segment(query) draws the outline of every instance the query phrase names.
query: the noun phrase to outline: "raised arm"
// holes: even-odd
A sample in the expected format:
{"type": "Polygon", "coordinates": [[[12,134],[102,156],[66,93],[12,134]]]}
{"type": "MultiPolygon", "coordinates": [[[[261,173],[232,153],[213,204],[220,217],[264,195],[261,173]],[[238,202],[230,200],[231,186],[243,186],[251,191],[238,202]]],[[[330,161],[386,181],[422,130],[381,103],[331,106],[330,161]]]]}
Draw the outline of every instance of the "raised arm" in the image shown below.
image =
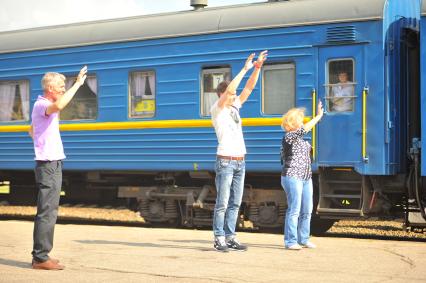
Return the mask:
{"type": "Polygon", "coordinates": [[[261,52],[258,58],[254,63],[255,68],[252,73],[245,86],[239,98],[242,105],[247,99],[252,92],[258,80],[260,72],[260,70],[264,62],[267,58],[267,50],[261,52]]]}
{"type": "Polygon", "coordinates": [[[55,112],[61,111],[64,107],[65,108],[72,99],[81,85],[83,85],[85,80],[87,76],[86,74],[87,72],[87,66],[84,66],[80,71],[77,77],[76,81],[71,88],[67,91],[46,109],[46,114],[49,115],[55,112]]]}
{"type": "Polygon", "coordinates": [[[306,132],[308,132],[319,122],[323,115],[323,110],[322,103],[320,100],[318,104],[318,108],[317,112],[318,114],[309,121],[303,125],[304,128],[306,132]]]}
{"type": "Polygon", "coordinates": [[[218,104],[219,107],[222,108],[227,104],[233,104],[231,103],[235,100],[236,94],[236,90],[238,87],[242,79],[247,72],[247,71],[253,67],[253,65],[252,61],[255,55],[253,52],[247,59],[244,66],[235,78],[231,81],[226,90],[224,94],[220,96],[218,104]]]}

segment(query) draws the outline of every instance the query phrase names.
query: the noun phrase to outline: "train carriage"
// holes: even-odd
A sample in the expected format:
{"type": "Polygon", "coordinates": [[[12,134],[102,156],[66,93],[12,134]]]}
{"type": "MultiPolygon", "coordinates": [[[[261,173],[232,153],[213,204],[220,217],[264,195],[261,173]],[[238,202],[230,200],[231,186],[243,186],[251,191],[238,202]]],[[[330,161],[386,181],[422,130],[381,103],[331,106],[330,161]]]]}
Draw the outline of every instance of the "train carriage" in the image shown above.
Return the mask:
{"type": "Polygon", "coordinates": [[[34,166],[32,142],[27,133],[32,106],[38,95],[42,95],[40,80],[46,71],[55,71],[65,74],[69,85],[83,64],[89,67],[88,80],[61,116],[61,131],[67,158],[64,164],[64,190],[67,201],[92,201],[117,198],[136,199],[142,215],[149,222],[164,222],[195,226],[211,225],[215,197],[214,180],[214,165],[217,141],[210,119],[209,108],[216,98],[214,89],[221,80],[229,79],[239,71],[248,54],[267,49],[270,55],[262,71],[260,80],[241,112],[247,149],[246,187],[240,219],[250,219],[256,227],[281,227],[286,207],[285,195],[280,186],[280,143],[283,133],[279,125],[281,115],[292,107],[306,107],[308,116],[314,116],[317,102],[322,100],[327,112],[323,119],[307,138],[312,143],[316,207],[313,229],[325,230],[338,218],[405,213],[407,226],[423,226],[421,177],[418,168],[425,174],[424,155],[420,156],[421,132],[420,107],[424,107],[420,90],[420,48],[420,0],[370,0],[348,1],[318,0],[290,0],[241,5],[83,23],[0,33],[0,100],[3,106],[0,122],[0,180],[10,181],[12,198],[34,190],[32,170],[34,166]],[[339,98],[335,96],[335,89],[341,87],[340,73],[346,73],[347,80],[344,84],[350,93],[346,98],[347,109],[339,108],[339,98]]]}

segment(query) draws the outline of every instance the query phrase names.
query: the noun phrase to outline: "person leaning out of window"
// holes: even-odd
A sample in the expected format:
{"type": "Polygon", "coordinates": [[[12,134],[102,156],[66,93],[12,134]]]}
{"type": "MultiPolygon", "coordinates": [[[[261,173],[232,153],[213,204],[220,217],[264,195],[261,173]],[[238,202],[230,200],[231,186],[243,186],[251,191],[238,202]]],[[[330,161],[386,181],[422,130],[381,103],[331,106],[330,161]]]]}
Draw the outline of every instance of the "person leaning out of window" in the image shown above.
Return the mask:
{"type": "Polygon", "coordinates": [[[286,132],[282,140],[281,155],[283,165],[281,177],[281,183],[286,193],[288,207],[286,212],[284,230],[284,240],[285,248],[291,250],[299,250],[303,248],[313,248],[317,247],[313,243],[309,241],[311,215],[313,208],[313,192],[310,151],[311,153],[311,145],[303,139],[304,135],[312,129],[319,121],[323,115],[323,110],[322,103],[319,101],[317,115],[307,123],[303,125],[304,115],[304,108],[293,108],[283,115],[281,127],[286,132]]]}

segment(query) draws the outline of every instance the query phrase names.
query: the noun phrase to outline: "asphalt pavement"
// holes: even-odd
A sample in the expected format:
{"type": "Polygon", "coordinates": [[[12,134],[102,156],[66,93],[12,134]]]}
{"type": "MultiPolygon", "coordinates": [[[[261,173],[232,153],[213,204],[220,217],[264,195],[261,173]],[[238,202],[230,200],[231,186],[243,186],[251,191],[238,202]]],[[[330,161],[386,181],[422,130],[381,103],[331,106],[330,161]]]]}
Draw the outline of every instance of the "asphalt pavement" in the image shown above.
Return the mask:
{"type": "Polygon", "coordinates": [[[66,269],[62,271],[31,270],[31,256],[33,223],[26,221],[6,221],[0,221],[0,282],[426,282],[426,242],[400,241],[323,237],[312,237],[312,241],[317,245],[317,249],[304,249],[300,251],[291,251],[283,248],[283,235],[244,232],[238,233],[239,240],[250,247],[248,251],[223,253],[215,251],[212,244],[212,232],[207,230],[145,228],[137,227],[105,226],[64,224],[56,225],[54,248],[50,256],[59,259],[66,269]]]}

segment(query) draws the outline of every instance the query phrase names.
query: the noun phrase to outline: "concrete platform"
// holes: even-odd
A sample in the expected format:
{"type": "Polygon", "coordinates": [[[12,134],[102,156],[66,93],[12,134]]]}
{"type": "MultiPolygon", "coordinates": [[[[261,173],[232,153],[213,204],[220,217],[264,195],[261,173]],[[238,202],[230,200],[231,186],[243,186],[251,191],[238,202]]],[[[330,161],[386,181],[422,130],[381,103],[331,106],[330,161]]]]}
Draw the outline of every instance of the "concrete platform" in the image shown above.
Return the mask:
{"type": "Polygon", "coordinates": [[[291,251],[283,249],[283,235],[255,233],[238,233],[239,240],[249,246],[248,252],[237,252],[221,253],[215,251],[212,246],[212,232],[184,229],[168,229],[129,227],[80,225],[56,225],[55,242],[51,256],[60,259],[67,269],[61,271],[46,271],[30,269],[33,223],[21,221],[0,221],[0,282],[384,282],[426,282],[426,243],[409,241],[392,241],[318,237],[311,238],[319,247],[313,250],[291,251]]]}

